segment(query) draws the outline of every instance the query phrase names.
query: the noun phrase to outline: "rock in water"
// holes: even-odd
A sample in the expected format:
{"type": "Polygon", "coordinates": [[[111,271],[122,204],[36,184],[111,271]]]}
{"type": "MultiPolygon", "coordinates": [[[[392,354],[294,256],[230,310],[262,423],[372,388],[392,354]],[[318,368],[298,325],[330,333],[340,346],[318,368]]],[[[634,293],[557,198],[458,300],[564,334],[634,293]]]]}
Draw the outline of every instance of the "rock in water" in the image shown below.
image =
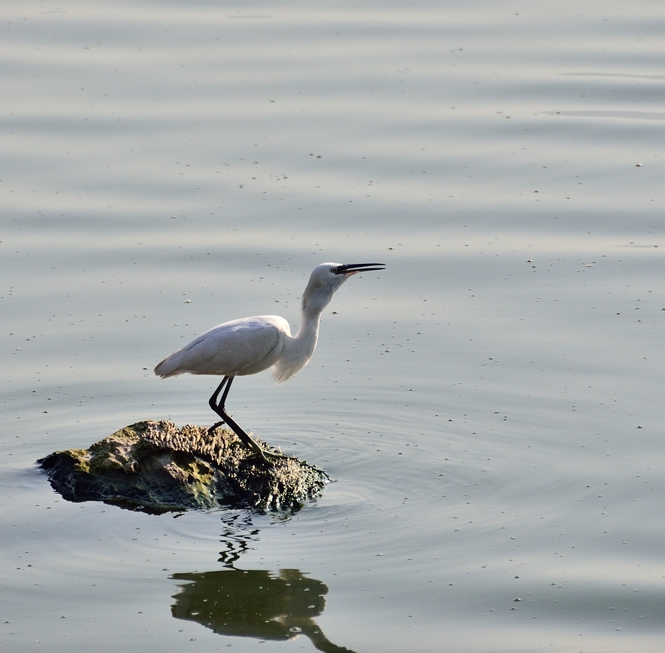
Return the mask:
{"type": "Polygon", "coordinates": [[[212,435],[208,435],[207,428],[189,425],[179,428],[171,421],[144,421],[123,428],[85,450],[73,449],[53,453],[37,462],[47,471],[50,483],[65,499],[72,501],[97,500],[147,512],[162,512],[221,507],[248,508],[261,512],[287,512],[297,510],[307,501],[319,497],[329,479],[324,472],[295,458],[279,458],[267,463],[259,459],[241,443],[233,432],[219,428],[212,435]]]}

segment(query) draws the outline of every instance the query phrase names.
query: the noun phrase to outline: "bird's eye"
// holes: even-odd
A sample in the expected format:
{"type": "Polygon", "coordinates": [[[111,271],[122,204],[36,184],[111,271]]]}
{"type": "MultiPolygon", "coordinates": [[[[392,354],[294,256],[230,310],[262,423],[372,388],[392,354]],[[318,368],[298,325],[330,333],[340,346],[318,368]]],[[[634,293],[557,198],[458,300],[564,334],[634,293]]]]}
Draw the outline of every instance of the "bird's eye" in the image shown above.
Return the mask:
{"type": "Polygon", "coordinates": [[[330,269],[331,273],[336,274],[338,270],[337,266],[330,269]]]}

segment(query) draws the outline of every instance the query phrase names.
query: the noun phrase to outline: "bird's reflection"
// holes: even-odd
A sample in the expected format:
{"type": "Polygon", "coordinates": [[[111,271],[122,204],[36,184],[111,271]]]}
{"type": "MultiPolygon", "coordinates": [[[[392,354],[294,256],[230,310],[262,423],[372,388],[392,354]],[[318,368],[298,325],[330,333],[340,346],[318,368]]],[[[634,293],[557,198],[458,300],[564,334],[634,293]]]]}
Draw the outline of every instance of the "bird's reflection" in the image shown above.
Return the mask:
{"type": "Polygon", "coordinates": [[[250,545],[258,541],[259,529],[253,525],[251,515],[241,512],[232,512],[230,511],[221,517],[223,529],[221,540],[224,548],[220,553],[219,562],[223,563],[225,567],[233,568],[233,566],[240,556],[252,548],[250,545]]]}
{"type": "Polygon", "coordinates": [[[313,619],[323,613],[328,588],[323,582],[306,576],[297,569],[282,569],[275,573],[264,570],[243,570],[234,568],[234,564],[259,541],[259,530],[252,521],[252,516],[242,511],[228,511],[221,518],[223,528],[221,540],[223,547],[219,559],[226,569],[201,573],[176,573],[171,578],[182,582],[174,599],[172,613],[175,618],[197,622],[218,634],[233,637],[249,637],[265,640],[287,641],[301,635],[307,636],[318,650],[331,653],[353,653],[350,649],[332,644],[313,619]]]}
{"type": "Polygon", "coordinates": [[[224,570],[199,573],[183,573],[173,574],[172,579],[188,582],[181,584],[171,611],[175,618],[197,622],[221,635],[237,637],[250,637],[265,640],[285,641],[296,637],[301,634],[309,638],[316,649],[331,653],[352,653],[349,649],[333,644],[313,620],[323,612],[328,588],[323,582],[305,576],[298,569],[283,569],[275,573],[263,570],[244,570],[228,568],[224,570]]]}

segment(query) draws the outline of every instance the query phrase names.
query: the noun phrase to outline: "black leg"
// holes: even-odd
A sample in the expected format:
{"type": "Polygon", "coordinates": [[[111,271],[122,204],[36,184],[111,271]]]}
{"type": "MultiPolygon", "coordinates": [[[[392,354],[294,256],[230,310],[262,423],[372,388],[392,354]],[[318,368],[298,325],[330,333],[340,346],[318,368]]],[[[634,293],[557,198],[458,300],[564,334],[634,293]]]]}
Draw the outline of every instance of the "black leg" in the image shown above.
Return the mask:
{"type": "Polygon", "coordinates": [[[214,412],[220,417],[222,421],[210,428],[211,430],[224,423],[230,427],[247,448],[252,450],[267,462],[263,449],[233,420],[229,416],[225,410],[225,402],[234,378],[227,376],[222,381],[209,400],[209,405],[214,412]],[[224,387],[224,391],[221,398],[217,403],[217,398],[224,387]]]}
{"type": "MultiPolygon", "coordinates": [[[[217,407],[218,405],[217,398],[220,392],[225,385],[227,386],[220,402],[223,408],[231,384],[230,381],[232,377],[225,376],[220,384],[210,398],[209,405],[212,410],[219,415],[217,407]]],[[[216,423],[208,429],[208,434],[211,435],[215,429],[225,423],[224,418],[222,420],[216,423]]]]}
{"type": "Polygon", "coordinates": [[[227,413],[225,409],[225,402],[230,390],[231,385],[235,377],[226,376],[222,381],[210,398],[209,403],[210,408],[221,418],[221,421],[212,426],[209,430],[209,434],[213,432],[215,428],[225,423],[230,427],[247,448],[251,449],[256,454],[262,458],[265,462],[269,462],[267,456],[275,458],[292,458],[283,454],[263,450],[227,413]],[[222,389],[224,389],[221,399],[216,401],[222,389]]]}
{"type": "MultiPolygon", "coordinates": [[[[217,399],[224,386],[228,384],[229,388],[231,383],[232,377],[225,376],[222,381],[212,395],[209,400],[209,405],[212,410],[217,413],[217,408],[218,404],[217,399]]],[[[228,387],[227,387],[220,403],[223,407],[228,391],[228,387]]],[[[224,423],[223,421],[220,423],[224,423]]]]}

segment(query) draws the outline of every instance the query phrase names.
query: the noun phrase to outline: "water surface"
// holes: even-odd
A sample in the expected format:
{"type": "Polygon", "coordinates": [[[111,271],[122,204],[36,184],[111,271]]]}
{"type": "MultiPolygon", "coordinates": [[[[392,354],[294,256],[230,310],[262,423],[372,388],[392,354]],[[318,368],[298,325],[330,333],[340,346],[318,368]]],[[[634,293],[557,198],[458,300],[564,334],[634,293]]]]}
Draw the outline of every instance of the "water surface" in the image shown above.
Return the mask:
{"type": "Polygon", "coordinates": [[[156,651],[265,650],[440,651],[660,651],[665,593],[662,412],[663,268],[663,7],[657,2],[460,3],[447,1],[410,3],[120,2],[87,1],[56,5],[9,1],[3,5],[0,195],[2,422],[0,453],[2,572],[0,647],[13,651],[156,651]],[[158,380],[150,370],[162,357],[218,322],[246,315],[279,313],[297,327],[298,301],[312,267],[324,261],[354,262],[384,260],[387,271],[353,276],[324,312],[319,347],[310,365],[282,387],[263,375],[237,380],[227,405],[241,424],[276,446],[324,466],[336,480],[321,499],[289,519],[222,512],[151,516],[99,504],[71,504],[55,495],[33,462],[56,449],[85,447],[128,423],[150,418],[209,425],[208,396],[218,381],[207,377],[158,380]]]}

